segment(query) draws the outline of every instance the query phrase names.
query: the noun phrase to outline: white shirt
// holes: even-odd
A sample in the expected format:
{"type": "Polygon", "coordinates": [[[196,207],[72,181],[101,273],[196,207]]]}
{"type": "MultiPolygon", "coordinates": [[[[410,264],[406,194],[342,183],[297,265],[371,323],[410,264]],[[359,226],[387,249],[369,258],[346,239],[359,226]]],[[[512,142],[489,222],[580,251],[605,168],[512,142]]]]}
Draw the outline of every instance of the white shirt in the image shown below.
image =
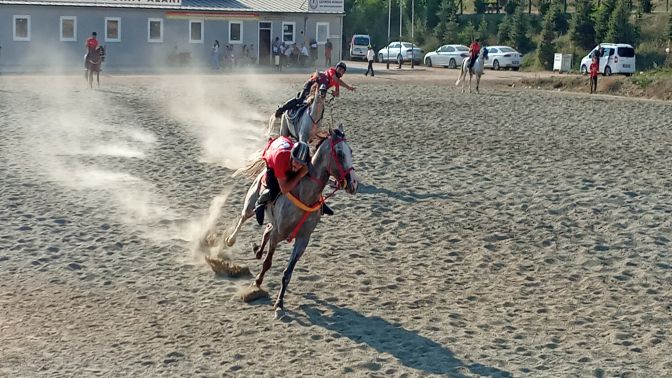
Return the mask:
{"type": "Polygon", "coordinates": [[[369,49],[367,52],[367,60],[370,61],[374,61],[375,59],[375,54],[373,49],[369,49]]]}

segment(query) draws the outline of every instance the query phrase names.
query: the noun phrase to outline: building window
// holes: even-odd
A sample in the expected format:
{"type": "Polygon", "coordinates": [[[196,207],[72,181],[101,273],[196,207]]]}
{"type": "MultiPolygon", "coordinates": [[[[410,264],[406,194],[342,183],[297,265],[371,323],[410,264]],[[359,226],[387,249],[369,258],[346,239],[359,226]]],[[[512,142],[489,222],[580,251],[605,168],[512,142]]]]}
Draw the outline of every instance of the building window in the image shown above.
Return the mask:
{"type": "Polygon", "coordinates": [[[76,41],[76,17],[72,16],[60,16],[60,41],[66,42],[67,41],[76,41]]]}
{"type": "Polygon", "coordinates": [[[199,20],[189,20],[189,31],[190,35],[189,40],[190,43],[203,43],[203,21],[199,20]]]}
{"type": "Polygon", "coordinates": [[[238,21],[230,21],[229,24],[229,43],[238,43],[238,44],[242,43],[243,38],[242,22],[238,21]]]}
{"type": "Polygon", "coordinates": [[[159,43],[163,42],[163,19],[151,18],[148,21],[148,42],[154,42],[159,43]]]}
{"type": "Polygon", "coordinates": [[[121,19],[117,17],[105,17],[105,42],[121,42],[121,19]]]}
{"type": "Polygon", "coordinates": [[[282,38],[283,42],[292,44],[294,41],[295,23],[293,22],[283,22],[282,25],[283,36],[282,38]]]}
{"type": "Polygon", "coordinates": [[[14,26],[13,31],[13,41],[30,41],[30,16],[26,15],[15,15],[13,18],[14,22],[13,23],[14,26]]]}
{"type": "Polygon", "coordinates": [[[316,25],[316,38],[317,42],[321,44],[325,44],[329,35],[329,23],[318,22],[316,25]]]}

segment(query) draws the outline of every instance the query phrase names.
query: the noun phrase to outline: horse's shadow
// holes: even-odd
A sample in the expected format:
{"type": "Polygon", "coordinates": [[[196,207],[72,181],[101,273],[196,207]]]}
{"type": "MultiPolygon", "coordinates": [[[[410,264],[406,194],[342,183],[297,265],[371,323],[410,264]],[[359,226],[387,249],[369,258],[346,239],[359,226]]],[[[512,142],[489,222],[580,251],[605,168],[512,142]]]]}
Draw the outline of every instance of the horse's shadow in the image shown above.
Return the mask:
{"type": "Polygon", "coordinates": [[[424,193],[417,193],[396,191],[392,191],[385,188],[381,188],[371,185],[360,183],[357,192],[360,194],[382,194],[407,203],[413,203],[424,200],[433,199],[450,200],[452,197],[448,194],[424,193]]]}
{"type": "MultiPolygon", "coordinates": [[[[337,306],[316,298],[313,294],[308,296],[318,305],[305,304],[300,306],[303,311],[308,322],[347,337],[357,343],[364,343],[381,353],[388,353],[394,356],[404,366],[432,374],[442,374],[453,377],[464,377],[467,373],[481,376],[500,377],[511,377],[512,373],[477,363],[466,364],[459,360],[449,349],[438,343],[377,316],[368,317],[348,308],[337,306]],[[334,313],[330,315],[326,315],[317,305],[325,307],[334,313]]],[[[297,322],[302,323],[303,315],[295,313],[293,317],[297,322]]]]}

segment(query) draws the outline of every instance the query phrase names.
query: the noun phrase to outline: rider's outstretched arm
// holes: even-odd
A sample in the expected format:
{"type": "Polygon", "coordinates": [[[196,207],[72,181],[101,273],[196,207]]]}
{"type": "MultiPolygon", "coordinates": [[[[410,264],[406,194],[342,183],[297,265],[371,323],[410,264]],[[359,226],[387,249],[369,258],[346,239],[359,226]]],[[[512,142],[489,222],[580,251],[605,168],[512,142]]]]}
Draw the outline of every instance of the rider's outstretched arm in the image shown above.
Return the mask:
{"type": "Polygon", "coordinates": [[[351,91],[355,91],[357,87],[351,86],[346,83],[341,79],[339,77],[339,85],[342,86],[351,91]]]}

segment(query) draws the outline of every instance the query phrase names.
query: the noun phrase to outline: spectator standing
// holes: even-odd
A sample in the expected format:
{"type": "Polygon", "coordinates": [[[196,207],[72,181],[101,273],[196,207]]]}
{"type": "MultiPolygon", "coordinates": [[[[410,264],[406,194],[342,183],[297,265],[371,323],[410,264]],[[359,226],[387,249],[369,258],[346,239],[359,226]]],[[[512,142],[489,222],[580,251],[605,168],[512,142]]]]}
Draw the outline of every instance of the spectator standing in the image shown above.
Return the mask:
{"type": "Polygon", "coordinates": [[[281,67],[281,51],[282,45],[280,41],[279,42],[279,37],[276,37],[274,42],[272,46],[272,50],[274,58],[274,64],[277,70],[280,71],[281,67]]]}
{"type": "Polygon", "coordinates": [[[370,71],[372,77],[374,77],[375,76],[373,68],[373,64],[375,60],[375,53],[371,45],[368,45],[367,56],[368,66],[365,75],[367,77],[370,71]]]}
{"type": "Polygon", "coordinates": [[[329,39],[328,38],[325,44],[325,64],[327,67],[331,66],[332,62],[331,58],[332,54],[333,45],[329,39]]]}
{"type": "Polygon", "coordinates": [[[311,39],[309,44],[310,48],[310,56],[314,65],[317,60],[318,60],[318,45],[317,41],[313,38],[314,39],[311,39]]]}
{"type": "Polygon", "coordinates": [[[218,40],[215,40],[215,41],[211,50],[211,60],[213,68],[213,69],[218,70],[221,68],[220,63],[220,58],[219,53],[220,45],[218,40]]]}
{"type": "Polygon", "coordinates": [[[300,53],[300,57],[299,62],[302,67],[304,67],[306,62],[309,58],[310,55],[309,54],[308,48],[303,43],[300,53]]]}
{"type": "Polygon", "coordinates": [[[597,83],[599,72],[599,60],[596,55],[592,58],[592,62],[590,65],[590,70],[589,68],[590,76],[590,93],[596,93],[597,91],[597,83]]]}

